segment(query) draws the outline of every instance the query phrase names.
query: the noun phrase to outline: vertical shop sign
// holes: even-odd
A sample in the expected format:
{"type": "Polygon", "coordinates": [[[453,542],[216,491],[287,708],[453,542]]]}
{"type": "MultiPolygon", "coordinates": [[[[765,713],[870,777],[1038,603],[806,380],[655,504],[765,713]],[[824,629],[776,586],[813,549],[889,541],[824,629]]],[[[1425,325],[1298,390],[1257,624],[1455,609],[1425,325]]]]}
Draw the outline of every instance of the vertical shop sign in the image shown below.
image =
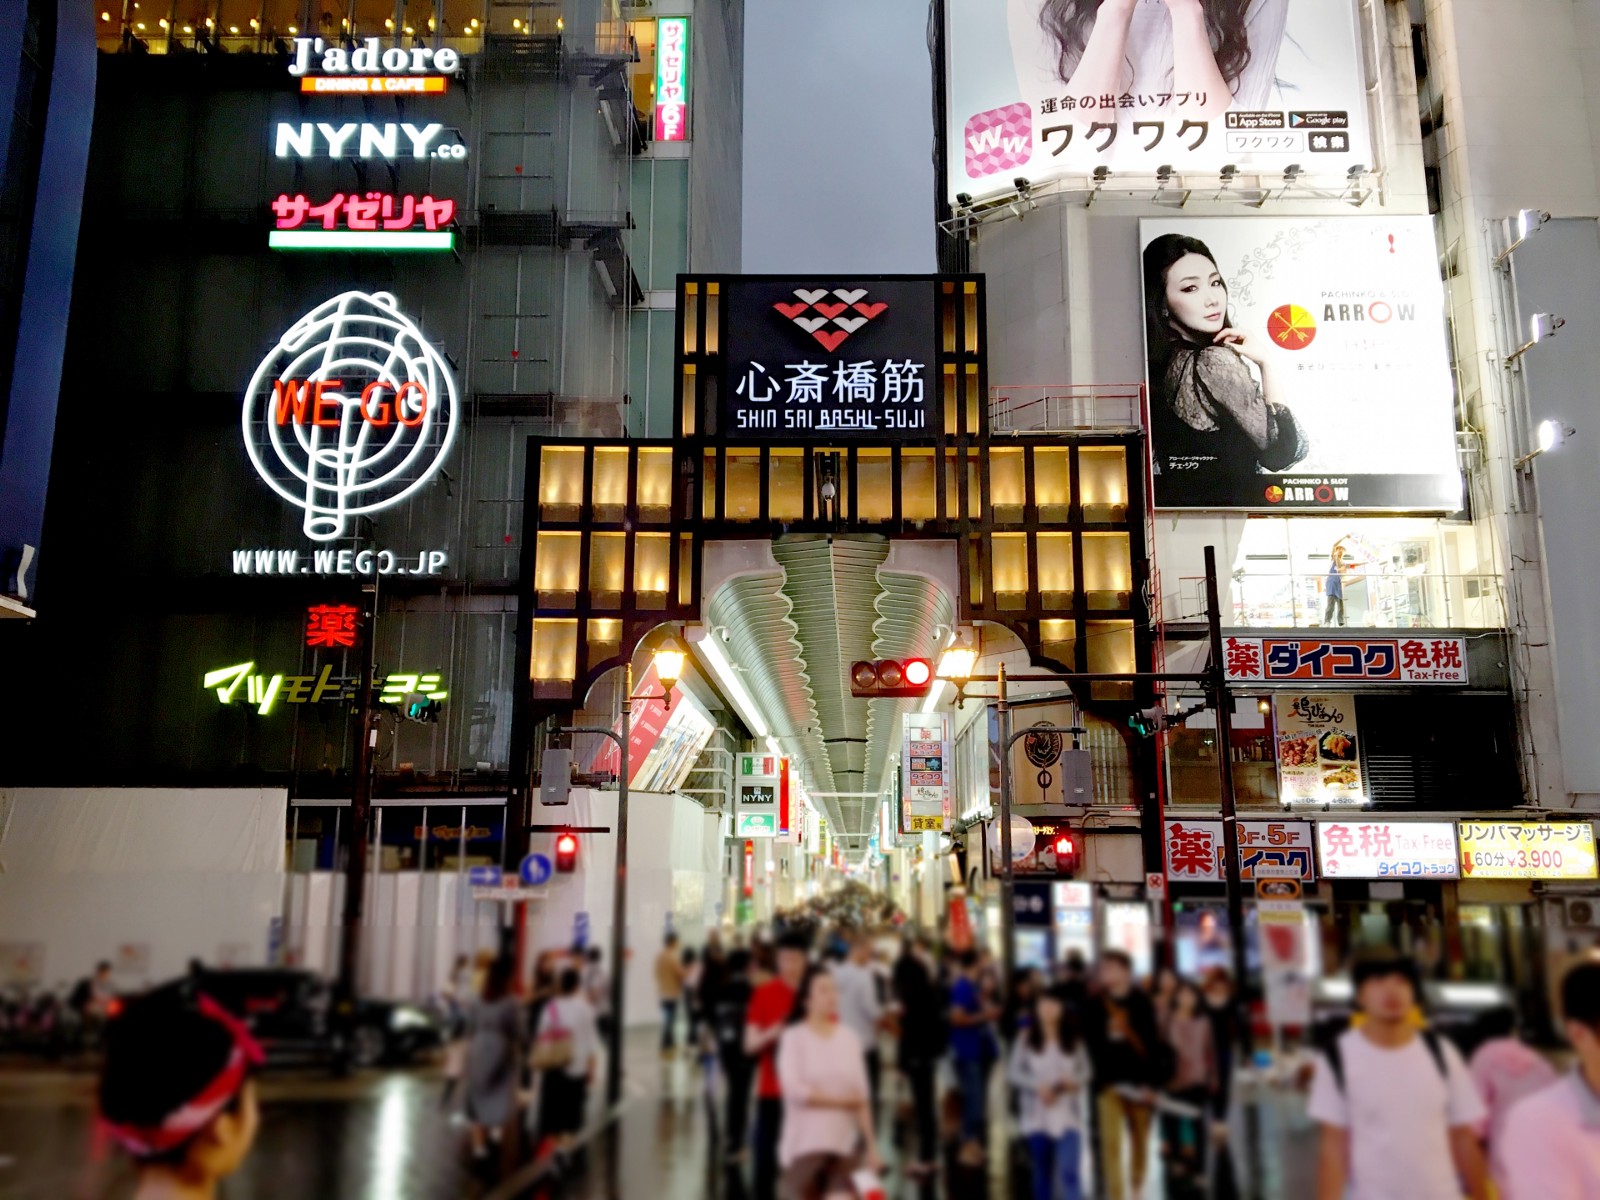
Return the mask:
{"type": "Polygon", "coordinates": [[[951,799],[951,750],[948,714],[906,713],[903,719],[902,769],[905,825],[902,833],[941,832],[947,829],[951,799]]]}
{"type": "Polygon", "coordinates": [[[657,18],[657,37],[655,91],[655,141],[676,142],[687,140],[689,109],[690,59],[689,50],[689,19],[685,17],[657,18]]]}
{"type": "Polygon", "coordinates": [[[1258,936],[1268,1019],[1275,1026],[1307,1026],[1311,1016],[1311,983],[1301,879],[1296,868],[1261,864],[1256,871],[1258,936]]]}
{"type": "Polygon", "coordinates": [[[1280,798],[1283,803],[1329,803],[1347,805],[1363,803],[1365,799],[1354,697],[1346,693],[1281,694],[1273,697],[1280,798]]]}

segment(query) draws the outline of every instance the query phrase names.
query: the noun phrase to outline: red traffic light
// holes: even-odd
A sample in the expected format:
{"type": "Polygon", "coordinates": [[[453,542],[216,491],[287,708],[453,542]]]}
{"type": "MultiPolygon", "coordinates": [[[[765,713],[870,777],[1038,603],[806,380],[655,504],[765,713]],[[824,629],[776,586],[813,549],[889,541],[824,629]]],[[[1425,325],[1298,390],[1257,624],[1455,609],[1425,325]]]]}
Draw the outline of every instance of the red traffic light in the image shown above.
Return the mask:
{"type": "Polygon", "coordinates": [[[1055,859],[1057,873],[1075,874],[1081,866],[1076,838],[1069,832],[1062,832],[1055,837],[1051,844],[1055,859]]]}
{"type": "Polygon", "coordinates": [[[851,695],[860,698],[893,697],[923,697],[927,695],[933,682],[934,674],[932,664],[924,657],[900,660],[859,661],[852,663],[850,670],[851,695]]]}
{"type": "Polygon", "coordinates": [[[1058,857],[1064,857],[1072,855],[1075,849],[1073,838],[1064,835],[1056,839],[1054,846],[1055,852],[1058,857]]]}
{"type": "Polygon", "coordinates": [[[559,873],[570,873],[575,871],[579,843],[576,835],[569,833],[563,833],[557,836],[555,847],[555,870],[559,873]]]}

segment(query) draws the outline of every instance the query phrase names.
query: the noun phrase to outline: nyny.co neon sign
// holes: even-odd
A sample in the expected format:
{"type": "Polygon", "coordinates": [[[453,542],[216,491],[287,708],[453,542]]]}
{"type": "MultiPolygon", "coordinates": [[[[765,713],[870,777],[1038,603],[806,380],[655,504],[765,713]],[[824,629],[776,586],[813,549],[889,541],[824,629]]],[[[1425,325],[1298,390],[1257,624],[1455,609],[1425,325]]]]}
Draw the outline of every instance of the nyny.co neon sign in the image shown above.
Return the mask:
{"type": "Polygon", "coordinates": [[[277,158],[351,157],[395,159],[408,156],[413,159],[462,160],[467,156],[467,147],[458,140],[441,140],[446,133],[445,126],[436,122],[419,126],[409,123],[346,122],[338,125],[327,122],[280,122],[275,129],[274,151],[277,158]]]}
{"type": "Polygon", "coordinates": [[[260,363],[245,393],[241,416],[242,435],[249,458],[264,481],[284,499],[304,510],[303,533],[313,541],[328,542],[348,534],[350,518],[381,511],[409,497],[435,477],[452,447],[458,422],[457,388],[444,358],[401,312],[392,294],[349,291],[322,303],[295,323],[260,363]]]}

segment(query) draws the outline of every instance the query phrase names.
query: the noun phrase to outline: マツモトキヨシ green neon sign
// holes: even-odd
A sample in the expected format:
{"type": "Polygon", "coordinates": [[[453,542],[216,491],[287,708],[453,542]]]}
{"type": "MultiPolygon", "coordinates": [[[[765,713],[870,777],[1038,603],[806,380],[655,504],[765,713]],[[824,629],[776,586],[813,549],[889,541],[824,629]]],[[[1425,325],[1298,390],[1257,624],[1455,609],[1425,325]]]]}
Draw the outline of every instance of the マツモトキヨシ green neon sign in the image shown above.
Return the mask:
{"type": "MultiPolygon", "coordinates": [[[[359,698],[360,681],[358,676],[334,675],[332,665],[325,665],[317,675],[264,674],[257,672],[255,662],[249,661],[207,672],[203,678],[203,688],[215,692],[221,705],[231,705],[238,701],[255,706],[260,715],[268,715],[278,703],[309,704],[355,700],[359,698]]],[[[377,699],[382,704],[399,704],[410,694],[419,694],[434,702],[448,698],[440,673],[420,674],[395,672],[383,677],[377,699]]]]}

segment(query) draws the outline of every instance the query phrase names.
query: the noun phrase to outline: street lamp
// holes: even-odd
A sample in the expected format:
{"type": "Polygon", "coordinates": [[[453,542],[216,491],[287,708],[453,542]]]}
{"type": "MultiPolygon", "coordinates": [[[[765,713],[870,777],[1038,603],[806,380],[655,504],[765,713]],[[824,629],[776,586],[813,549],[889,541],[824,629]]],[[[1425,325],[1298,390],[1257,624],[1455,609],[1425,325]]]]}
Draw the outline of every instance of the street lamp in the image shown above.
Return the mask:
{"type": "Polygon", "coordinates": [[[939,658],[935,673],[937,678],[950,681],[955,687],[957,705],[961,703],[965,686],[970,682],[978,659],[978,651],[971,645],[970,631],[963,631],[957,639],[944,649],[939,658]]]}
{"type": "Polygon", "coordinates": [[[671,692],[681,677],[686,655],[675,639],[669,635],[653,652],[653,663],[658,679],[663,687],[665,707],[670,708],[671,692]]]}

